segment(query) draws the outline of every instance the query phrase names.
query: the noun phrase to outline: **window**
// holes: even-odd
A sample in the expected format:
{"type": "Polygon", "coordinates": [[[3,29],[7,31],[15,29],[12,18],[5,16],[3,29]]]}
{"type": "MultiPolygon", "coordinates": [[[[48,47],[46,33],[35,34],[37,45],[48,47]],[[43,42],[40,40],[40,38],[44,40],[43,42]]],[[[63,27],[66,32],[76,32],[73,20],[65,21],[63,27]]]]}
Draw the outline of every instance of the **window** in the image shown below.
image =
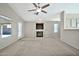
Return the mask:
{"type": "Polygon", "coordinates": [[[18,23],[18,39],[22,37],[22,23],[18,23]]]}
{"type": "Polygon", "coordinates": [[[79,29],[79,20],[75,18],[76,19],[68,19],[64,20],[64,29],[79,29]]]}
{"type": "Polygon", "coordinates": [[[76,20],[73,19],[69,22],[71,22],[71,28],[76,28],[76,20]]]}
{"type": "Polygon", "coordinates": [[[77,27],[79,30],[79,20],[77,20],[77,27]]]}
{"type": "Polygon", "coordinates": [[[12,30],[11,24],[2,24],[1,27],[1,37],[3,38],[11,36],[11,31],[12,33],[11,29],[12,30]]]}
{"type": "Polygon", "coordinates": [[[54,32],[57,33],[58,31],[58,24],[54,24],[54,32]]]}
{"type": "Polygon", "coordinates": [[[0,26],[0,38],[1,36],[1,24],[0,26]]]}

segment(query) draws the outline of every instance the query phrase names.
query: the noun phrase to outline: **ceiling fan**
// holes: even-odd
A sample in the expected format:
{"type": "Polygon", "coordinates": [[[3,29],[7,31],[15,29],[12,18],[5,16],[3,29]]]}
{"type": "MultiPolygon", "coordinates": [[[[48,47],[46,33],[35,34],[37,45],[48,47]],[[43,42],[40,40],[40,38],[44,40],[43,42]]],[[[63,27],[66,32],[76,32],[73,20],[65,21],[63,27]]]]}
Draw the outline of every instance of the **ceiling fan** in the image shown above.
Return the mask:
{"type": "Polygon", "coordinates": [[[35,4],[37,3],[33,3],[33,4],[35,7],[35,9],[29,10],[27,11],[37,11],[33,14],[37,15],[41,12],[46,13],[48,12],[43,9],[49,6],[49,4],[43,5],[45,6],[40,7],[40,3],[35,4]]]}

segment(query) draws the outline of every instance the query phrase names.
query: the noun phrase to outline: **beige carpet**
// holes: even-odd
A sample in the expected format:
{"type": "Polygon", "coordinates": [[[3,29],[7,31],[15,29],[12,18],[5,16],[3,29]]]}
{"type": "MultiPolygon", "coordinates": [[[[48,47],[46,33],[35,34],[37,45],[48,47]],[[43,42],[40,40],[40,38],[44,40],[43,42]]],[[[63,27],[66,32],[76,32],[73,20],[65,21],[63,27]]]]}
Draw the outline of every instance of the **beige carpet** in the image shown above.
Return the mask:
{"type": "Polygon", "coordinates": [[[74,56],[79,55],[79,51],[77,49],[73,48],[70,46],[57,39],[49,38],[25,38],[20,40],[19,40],[13,44],[1,50],[0,51],[0,55],[3,56],[74,56]]]}

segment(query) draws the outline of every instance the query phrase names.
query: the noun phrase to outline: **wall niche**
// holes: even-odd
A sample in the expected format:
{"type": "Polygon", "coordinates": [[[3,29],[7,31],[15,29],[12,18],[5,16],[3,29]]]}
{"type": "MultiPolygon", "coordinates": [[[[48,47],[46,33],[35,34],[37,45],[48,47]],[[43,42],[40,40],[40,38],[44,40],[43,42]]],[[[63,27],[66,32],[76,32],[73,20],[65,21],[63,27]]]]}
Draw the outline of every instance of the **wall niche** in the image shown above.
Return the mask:
{"type": "Polygon", "coordinates": [[[44,27],[44,23],[36,23],[36,37],[43,37],[43,33],[44,27]]]}
{"type": "Polygon", "coordinates": [[[44,29],[44,24],[42,23],[36,23],[36,30],[39,29],[44,29]]]}

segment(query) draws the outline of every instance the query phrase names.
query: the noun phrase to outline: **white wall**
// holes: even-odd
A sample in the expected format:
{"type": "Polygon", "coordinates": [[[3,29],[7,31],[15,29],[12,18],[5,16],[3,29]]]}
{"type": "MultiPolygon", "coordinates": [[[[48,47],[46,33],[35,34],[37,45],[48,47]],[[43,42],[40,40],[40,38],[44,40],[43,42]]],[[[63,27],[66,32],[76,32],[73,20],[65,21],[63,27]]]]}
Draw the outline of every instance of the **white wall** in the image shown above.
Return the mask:
{"type": "MultiPolygon", "coordinates": [[[[79,49],[79,29],[64,29],[64,20],[66,16],[68,20],[68,16],[69,18],[73,18],[72,14],[71,15],[68,15],[68,14],[63,14],[61,15],[61,19],[62,21],[61,21],[61,40],[68,44],[78,49],[79,49]],[[64,15],[64,16],[63,15],[64,15]],[[63,18],[64,17],[64,18],[63,18]]],[[[78,15],[74,14],[74,17],[78,16],[78,15]]]]}
{"type": "MultiPolygon", "coordinates": [[[[44,23],[44,31],[43,29],[44,33],[44,37],[51,37],[55,38],[60,37],[60,28],[61,27],[59,27],[59,33],[58,31],[58,33],[54,33],[54,29],[53,31],[54,27],[52,26],[56,23],[57,24],[59,24],[59,26],[60,26],[60,25],[60,22],[54,21],[44,21],[41,23],[44,23]]],[[[26,22],[25,25],[25,29],[26,27],[25,32],[25,36],[28,37],[36,37],[36,22],[26,22]]]]}
{"type": "Polygon", "coordinates": [[[60,36],[60,22],[56,21],[51,21],[43,23],[45,24],[44,35],[46,37],[59,38],[60,36]],[[54,24],[59,24],[59,26],[58,33],[55,33],[54,30],[54,24]]]}
{"type": "MultiPolygon", "coordinates": [[[[11,18],[11,24],[12,24],[12,36],[4,39],[0,38],[0,49],[1,49],[8,46],[8,45],[12,44],[14,42],[17,41],[18,38],[18,22],[21,22],[24,23],[24,21],[22,20],[22,18],[19,17],[13,10],[13,9],[11,9],[8,4],[4,4],[2,3],[0,4],[0,15],[2,15],[11,18]]],[[[23,36],[22,37],[24,36],[24,31],[23,31],[23,36]]],[[[24,25],[24,24],[23,24],[24,25]]],[[[24,28],[24,27],[23,27],[24,28]]],[[[23,29],[24,30],[24,29],[23,29]]]]}
{"type": "Polygon", "coordinates": [[[25,37],[35,37],[35,28],[36,30],[35,26],[35,22],[25,22],[25,37]]]}

